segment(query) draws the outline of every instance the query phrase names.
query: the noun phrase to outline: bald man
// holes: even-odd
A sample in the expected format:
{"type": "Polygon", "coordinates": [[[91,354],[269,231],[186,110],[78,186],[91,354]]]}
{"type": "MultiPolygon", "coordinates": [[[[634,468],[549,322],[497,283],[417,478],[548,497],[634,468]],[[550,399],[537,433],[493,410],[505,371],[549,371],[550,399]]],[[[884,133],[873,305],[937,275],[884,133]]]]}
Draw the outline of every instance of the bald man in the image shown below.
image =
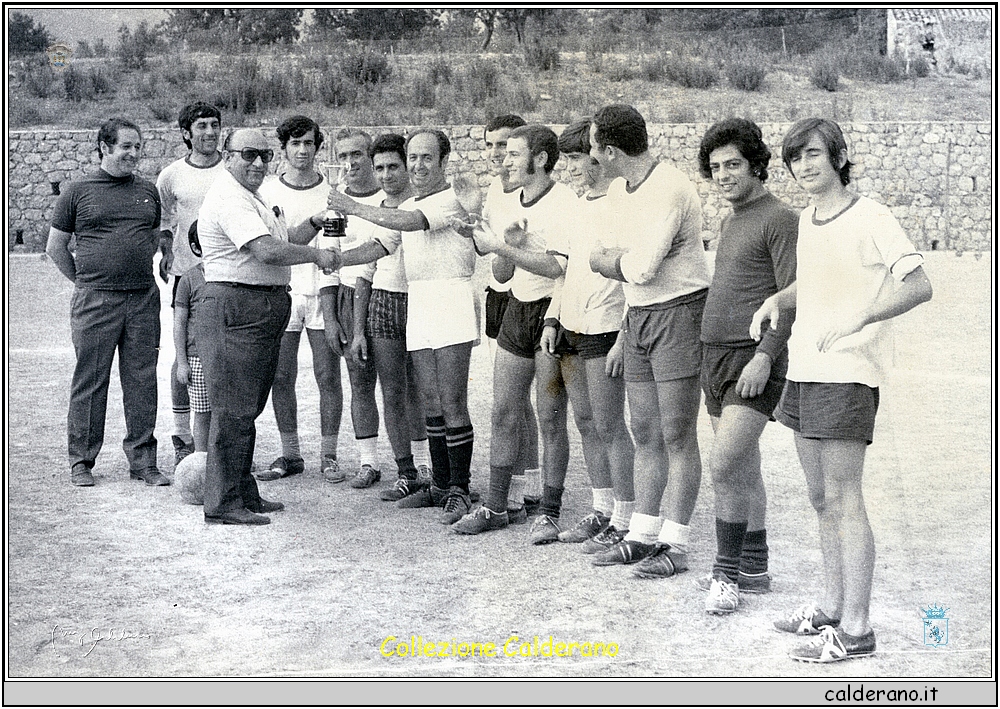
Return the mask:
{"type": "Polygon", "coordinates": [[[281,338],[290,316],[289,266],[311,262],[328,272],[340,267],[339,252],[306,246],[322,226],[322,211],[297,224],[288,225],[280,208],[265,201],[258,191],[274,153],[263,133],[255,129],[242,129],[228,135],[223,148],[226,170],[209,189],[199,213],[198,228],[203,254],[207,292],[195,326],[212,410],[204,491],[204,513],[207,524],[268,525],[270,518],[261,513],[283,510],[283,504],[262,499],[251,471],[255,437],[255,421],[265,406],[277,367],[281,338]]]}

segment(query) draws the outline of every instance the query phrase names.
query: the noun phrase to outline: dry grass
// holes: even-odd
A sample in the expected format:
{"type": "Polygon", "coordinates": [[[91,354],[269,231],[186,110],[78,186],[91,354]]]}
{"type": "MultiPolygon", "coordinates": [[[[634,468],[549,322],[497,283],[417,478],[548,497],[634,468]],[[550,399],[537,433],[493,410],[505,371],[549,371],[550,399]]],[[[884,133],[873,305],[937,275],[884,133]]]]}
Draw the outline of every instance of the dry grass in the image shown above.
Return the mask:
{"type": "MultiPolygon", "coordinates": [[[[182,504],[175,488],[149,488],[126,479],[119,387],[113,377],[106,445],[96,467],[97,487],[77,490],[67,482],[64,425],[73,358],[68,327],[69,284],[39,256],[11,257],[9,266],[8,671],[11,677],[394,676],[501,676],[907,678],[990,676],[991,642],[990,367],[990,261],[933,252],[925,267],[935,287],[935,300],[898,321],[895,373],[883,391],[876,438],[867,463],[866,491],[878,552],[871,620],[879,636],[879,653],[870,659],[819,667],[794,663],[784,656],[796,639],[771,631],[771,619],[817,594],[820,574],[816,527],[788,430],[774,423],[763,434],[764,465],[770,500],[769,529],[775,590],[771,595],[747,598],[741,611],[728,619],[706,616],[693,580],[710,567],[714,546],[711,484],[706,474],[693,522],[693,571],[670,581],[637,580],[626,567],[595,569],[570,546],[528,547],[526,526],[470,539],[451,535],[428,510],[404,512],[377,500],[377,492],[325,484],[318,474],[317,397],[304,347],[298,388],[307,474],[262,485],[264,494],[288,505],[266,529],[206,526],[199,507],[182,504]],[[511,636],[614,641],[621,647],[615,659],[404,660],[379,656],[379,645],[387,635],[502,642],[511,636]],[[920,608],[934,602],[951,608],[951,643],[939,651],[923,646],[920,608]],[[82,641],[94,629],[119,629],[115,640],[82,641]]],[[[491,380],[488,353],[483,346],[474,350],[470,398],[477,435],[474,487],[486,483],[491,380]]],[[[573,435],[563,519],[574,520],[588,511],[590,498],[577,437],[573,435]]],[[[167,374],[173,351],[165,334],[160,366],[160,462],[169,471],[167,374]]],[[[270,408],[259,420],[257,461],[267,463],[279,448],[270,408]]],[[[355,464],[346,417],[340,456],[346,466],[355,464]]],[[[698,424],[704,459],[712,442],[705,412],[698,424]]]]}

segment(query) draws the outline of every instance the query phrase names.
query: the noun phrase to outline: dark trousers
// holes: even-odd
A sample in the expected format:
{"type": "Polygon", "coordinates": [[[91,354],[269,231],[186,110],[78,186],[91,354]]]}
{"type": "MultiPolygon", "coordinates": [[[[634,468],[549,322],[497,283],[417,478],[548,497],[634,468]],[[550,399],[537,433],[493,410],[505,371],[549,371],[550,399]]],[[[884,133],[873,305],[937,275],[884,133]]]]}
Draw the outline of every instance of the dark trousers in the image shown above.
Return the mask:
{"type": "Polygon", "coordinates": [[[197,312],[196,340],[205,375],[211,412],[204,492],[204,515],[210,517],[258,505],[260,498],[256,482],[251,473],[256,434],[255,420],[264,409],[275,375],[282,336],[290,316],[290,296],[284,291],[258,291],[210,283],[206,285],[206,295],[197,312]]]}
{"type": "Polygon", "coordinates": [[[154,434],[157,411],[157,385],[156,370],[160,339],[159,289],[154,285],[147,290],[114,291],[77,288],[72,295],[70,320],[76,363],[72,381],[67,427],[70,466],[82,462],[92,468],[103,445],[110,375],[114,355],[117,350],[126,430],[123,448],[132,471],[157,466],[157,444],[154,434]]]}

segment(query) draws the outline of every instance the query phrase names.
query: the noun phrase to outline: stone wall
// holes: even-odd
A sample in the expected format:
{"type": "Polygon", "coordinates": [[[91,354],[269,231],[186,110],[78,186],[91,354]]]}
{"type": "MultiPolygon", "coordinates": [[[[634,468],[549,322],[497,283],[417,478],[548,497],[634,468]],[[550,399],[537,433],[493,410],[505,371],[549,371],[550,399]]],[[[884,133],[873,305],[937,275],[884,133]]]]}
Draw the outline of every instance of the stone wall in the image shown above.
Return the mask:
{"type": "MultiPolygon", "coordinates": [[[[993,190],[991,168],[992,135],[989,123],[900,123],[844,123],[850,154],[854,164],[852,188],[890,206],[915,244],[923,250],[987,251],[991,249],[991,209],[993,190]]],[[[8,246],[43,251],[54,201],[60,185],[98,167],[94,130],[10,131],[8,162],[8,246]]],[[[708,124],[650,125],[651,150],[692,176],[704,201],[704,240],[713,242],[721,219],[730,208],[697,172],[697,149],[708,124]]],[[[449,173],[473,173],[484,188],[489,182],[488,168],[482,154],[482,126],[447,126],[442,128],[453,140],[449,173]]],[[[166,164],[187,154],[177,129],[145,129],[144,155],[138,172],[152,181],[166,164]]],[[[797,187],[780,162],[780,143],[790,124],[761,124],[765,139],[774,153],[767,185],[778,196],[799,209],[807,204],[805,193],[797,187]]],[[[320,162],[333,162],[331,140],[321,150],[320,162]]],[[[369,129],[373,134],[392,131],[406,133],[407,127],[380,127],[369,129]]],[[[557,168],[558,179],[567,179],[560,164],[557,168]]],[[[272,166],[280,170],[279,160],[272,166]]]]}

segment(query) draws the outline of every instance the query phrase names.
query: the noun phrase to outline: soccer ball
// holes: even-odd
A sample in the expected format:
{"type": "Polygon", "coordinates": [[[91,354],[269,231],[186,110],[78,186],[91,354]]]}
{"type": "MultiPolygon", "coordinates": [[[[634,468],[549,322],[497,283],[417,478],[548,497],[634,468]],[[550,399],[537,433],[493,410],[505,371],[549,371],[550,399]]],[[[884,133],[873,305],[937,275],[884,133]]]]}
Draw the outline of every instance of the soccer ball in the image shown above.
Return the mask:
{"type": "Polygon", "coordinates": [[[176,467],[174,473],[174,484],[179,490],[182,501],[189,504],[202,505],[207,457],[207,452],[195,452],[185,457],[176,467]]]}

